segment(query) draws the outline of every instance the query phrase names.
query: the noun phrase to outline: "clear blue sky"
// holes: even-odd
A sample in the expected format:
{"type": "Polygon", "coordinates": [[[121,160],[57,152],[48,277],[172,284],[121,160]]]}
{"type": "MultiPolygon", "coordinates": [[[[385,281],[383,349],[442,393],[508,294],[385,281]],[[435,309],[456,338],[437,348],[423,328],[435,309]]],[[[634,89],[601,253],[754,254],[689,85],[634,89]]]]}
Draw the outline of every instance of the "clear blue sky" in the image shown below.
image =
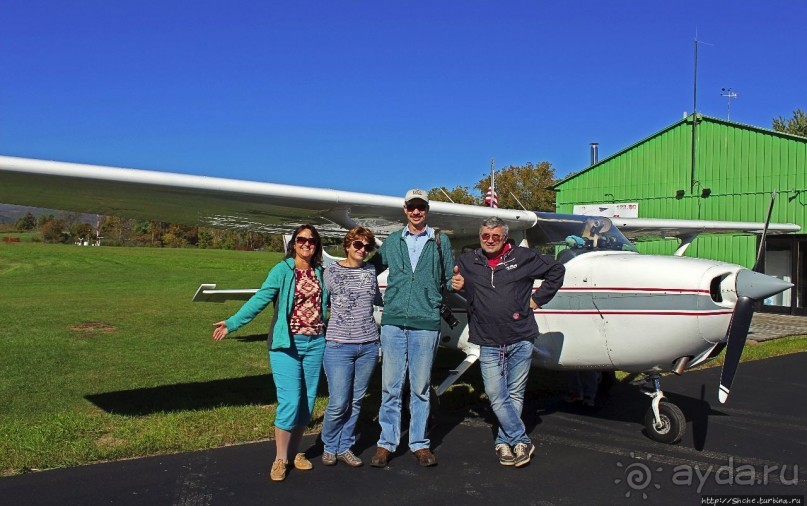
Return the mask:
{"type": "Polygon", "coordinates": [[[807,109],[807,1],[477,1],[343,1],[1,0],[0,5],[0,154],[209,175],[398,195],[410,187],[473,185],[488,169],[492,157],[497,167],[549,160],[560,177],[588,166],[588,142],[599,141],[602,159],[675,122],[693,107],[693,38],[704,41],[699,50],[698,109],[704,114],[726,118],[726,99],[720,96],[722,87],[731,87],[740,95],[731,104],[731,120],[769,128],[774,117],[791,115],[795,108],[807,109]]]}

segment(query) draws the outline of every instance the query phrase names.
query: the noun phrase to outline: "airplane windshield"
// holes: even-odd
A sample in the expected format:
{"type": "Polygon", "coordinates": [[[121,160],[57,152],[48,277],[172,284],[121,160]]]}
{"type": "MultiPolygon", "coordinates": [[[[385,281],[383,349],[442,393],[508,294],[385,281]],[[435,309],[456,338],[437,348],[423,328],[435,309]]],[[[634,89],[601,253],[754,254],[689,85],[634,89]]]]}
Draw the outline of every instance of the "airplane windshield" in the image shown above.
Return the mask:
{"type": "Polygon", "coordinates": [[[532,245],[554,245],[558,260],[565,262],[578,255],[594,251],[637,251],[635,247],[617,228],[608,217],[572,215],[536,212],[539,219],[537,226],[528,231],[528,239],[532,245]]]}

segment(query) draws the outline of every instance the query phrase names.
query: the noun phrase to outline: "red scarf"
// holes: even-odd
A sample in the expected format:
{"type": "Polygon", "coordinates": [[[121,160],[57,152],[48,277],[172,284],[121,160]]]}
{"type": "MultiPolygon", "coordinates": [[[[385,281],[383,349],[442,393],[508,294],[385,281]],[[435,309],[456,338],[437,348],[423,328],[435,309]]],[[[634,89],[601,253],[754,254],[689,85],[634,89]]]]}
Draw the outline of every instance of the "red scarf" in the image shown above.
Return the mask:
{"type": "Polygon", "coordinates": [[[493,258],[489,258],[488,261],[489,266],[493,269],[501,262],[504,255],[512,249],[512,245],[508,241],[504,246],[501,251],[497,256],[493,258]]]}

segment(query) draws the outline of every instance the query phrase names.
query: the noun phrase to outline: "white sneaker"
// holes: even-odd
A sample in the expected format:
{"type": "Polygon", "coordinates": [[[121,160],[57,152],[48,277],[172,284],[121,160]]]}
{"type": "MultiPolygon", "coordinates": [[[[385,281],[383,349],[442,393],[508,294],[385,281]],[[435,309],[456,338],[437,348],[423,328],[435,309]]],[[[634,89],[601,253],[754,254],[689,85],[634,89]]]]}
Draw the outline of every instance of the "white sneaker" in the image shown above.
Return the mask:
{"type": "Polygon", "coordinates": [[[351,467],[360,467],[363,465],[363,461],[358,457],[350,450],[346,450],[346,451],[336,456],[336,458],[351,467]]]}

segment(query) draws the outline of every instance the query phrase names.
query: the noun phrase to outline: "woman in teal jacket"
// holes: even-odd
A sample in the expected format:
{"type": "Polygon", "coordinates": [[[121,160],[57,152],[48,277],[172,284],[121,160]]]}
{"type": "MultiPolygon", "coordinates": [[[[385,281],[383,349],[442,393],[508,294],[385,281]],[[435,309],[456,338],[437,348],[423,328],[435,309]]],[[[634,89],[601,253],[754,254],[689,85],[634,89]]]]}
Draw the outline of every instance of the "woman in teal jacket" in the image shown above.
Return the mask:
{"type": "Polygon", "coordinates": [[[268,337],[270,362],[278,399],[275,422],[275,435],[277,454],[270,473],[271,479],[278,482],[286,478],[290,455],[294,455],[293,466],[299,470],[310,470],[313,466],[304,454],[297,451],[304,430],[310,421],[320,377],[325,346],[325,318],[328,295],[322,279],[322,247],[319,234],[312,225],[301,225],[294,232],[288,245],[285,259],[272,268],[261,288],[232,317],[214,324],[213,340],[218,341],[253,320],[270,302],[274,302],[275,312],[268,337]]]}

